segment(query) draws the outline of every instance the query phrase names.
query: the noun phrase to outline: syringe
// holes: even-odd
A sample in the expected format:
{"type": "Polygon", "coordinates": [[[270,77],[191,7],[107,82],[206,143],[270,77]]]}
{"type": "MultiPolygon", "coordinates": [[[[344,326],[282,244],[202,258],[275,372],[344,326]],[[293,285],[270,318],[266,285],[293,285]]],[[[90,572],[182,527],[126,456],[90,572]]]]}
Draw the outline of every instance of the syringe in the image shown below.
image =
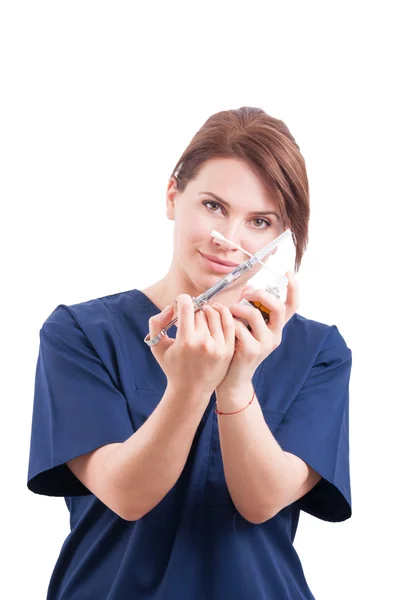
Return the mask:
{"type": "MultiPolygon", "coordinates": [[[[250,259],[240,264],[236,267],[213,286],[197,297],[191,297],[194,304],[194,311],[201,310],[204,303],[209,302],[219,293],[225,289],[240,277],[247,271],[252,269],[254,265],[258,263],[281,243],[291,236],[291,230],[288,229],[264,247],[264,248],[252,255],[250,259]]],[[[177,322],[178,316],[165,325],[162,329],[151,341],[149,338],[149,333],[145,336],[144,341],[148,346],[152,346],[158,343],[165,334],[167,330],[177,322]]]]}

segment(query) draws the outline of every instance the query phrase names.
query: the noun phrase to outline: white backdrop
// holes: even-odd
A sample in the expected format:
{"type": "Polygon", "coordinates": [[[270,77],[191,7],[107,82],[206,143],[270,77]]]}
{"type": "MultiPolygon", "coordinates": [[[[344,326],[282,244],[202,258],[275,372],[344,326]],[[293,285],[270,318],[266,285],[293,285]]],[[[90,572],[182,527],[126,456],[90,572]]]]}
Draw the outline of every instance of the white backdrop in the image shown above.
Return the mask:
{"type": "Polygon", "coordinates": [[[1,172],[2,319],[1,488],[3,570],[0,595],[8,599],[42,600],[62,544],[69,530],[68,512],[63,499],[33,495],[26,487],[34,380],[41,324],[59,303],[69,304],[152,284],[165,274],[172,257],[172,222],[165,217],[166,180],[183,150],[207,117],[219,110],[247,105],[258,106],[287,124],[307,161],[312,208],[309,246],[297,278],[301,294],[300,315],[330,324],[336,324],[353,353],[350,423],[353,518],[340,524],[329,524],[303,514],[295,542],[310,586],[317,600],[392,598],[396,592],[394,550],[397,533],[395,475],[397,470],[396,435],[396,297],[391,290],[396,284],[397,151],[396,82],[396,36],[392,2],[215,2],[132,2],[8,0],[0,5],[1,111],[1,172]]]}

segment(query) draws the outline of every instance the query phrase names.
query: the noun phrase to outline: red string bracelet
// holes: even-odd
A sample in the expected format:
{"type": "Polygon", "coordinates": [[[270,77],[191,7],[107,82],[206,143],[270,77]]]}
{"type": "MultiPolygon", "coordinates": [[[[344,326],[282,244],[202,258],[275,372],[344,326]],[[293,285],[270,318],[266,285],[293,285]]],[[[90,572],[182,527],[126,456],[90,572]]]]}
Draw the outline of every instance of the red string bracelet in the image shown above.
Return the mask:
{"type": "Polygon", "coordinates": [[[217,407],[214,412],[220,415],[229,415],[236,414],[244,410],[253,402],[255,394],[255,392],[253,389],[253,396],[251,400],[248,405],[237,411],[231,412],[222,412],[217,410],[217,407]]]}

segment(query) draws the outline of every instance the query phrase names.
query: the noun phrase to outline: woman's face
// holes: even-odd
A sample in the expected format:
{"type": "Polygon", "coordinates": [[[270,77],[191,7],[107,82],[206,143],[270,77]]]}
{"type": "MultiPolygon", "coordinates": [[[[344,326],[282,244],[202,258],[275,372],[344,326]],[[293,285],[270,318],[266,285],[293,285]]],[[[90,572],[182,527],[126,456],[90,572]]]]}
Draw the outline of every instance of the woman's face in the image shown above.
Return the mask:
{"type": "MultiPolygon", "coordinates": [[[[250,257],[224,241],[216,240],[209,235],[214,228],[229,240],[253,254],[259,250],[283,232],[279,211],[270,191],[266,189],[262,182],[246,163],[234,158],[216,158],[208,161],[200,169],[195,179],[190,181],[182,193],[177,191],[174,178],[170,179],[167,191],[167,218],[175,221],[174,230],[174,251],[172,264],[166,277],[173,288],[196,296],[212,286],[225,275],[214,270],[204,258],[203,254],[213,255],[220,259],[240,264],[250,257]]],[[[246,282],[261,269],[261,265],[257,265],[243,276],[216,298],[227,305],[226,300],[236,301],[236,290],[243,288],[246,282]]]]}

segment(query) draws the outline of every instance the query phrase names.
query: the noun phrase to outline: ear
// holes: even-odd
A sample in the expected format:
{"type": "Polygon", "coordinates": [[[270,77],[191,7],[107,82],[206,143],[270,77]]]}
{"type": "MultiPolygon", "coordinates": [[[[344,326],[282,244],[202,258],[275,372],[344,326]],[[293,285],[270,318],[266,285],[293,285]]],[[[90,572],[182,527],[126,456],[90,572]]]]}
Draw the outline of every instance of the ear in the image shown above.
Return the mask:
{"type": "Polygon", "coordinates": [[[174,220],[175,201],[178,193],[177,186],[177,180],[173,175],[169,180],[167,185],[166,198],[166,215],[169,220],[174,220]]]}

